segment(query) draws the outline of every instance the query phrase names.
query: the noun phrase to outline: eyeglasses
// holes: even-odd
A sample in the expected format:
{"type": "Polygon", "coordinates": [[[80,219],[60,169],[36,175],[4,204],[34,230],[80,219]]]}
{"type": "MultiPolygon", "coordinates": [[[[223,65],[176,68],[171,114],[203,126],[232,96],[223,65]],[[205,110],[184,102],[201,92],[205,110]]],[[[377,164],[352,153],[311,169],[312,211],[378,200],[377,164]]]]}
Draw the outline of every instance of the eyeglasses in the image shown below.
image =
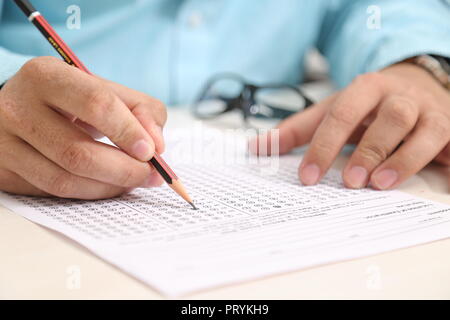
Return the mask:
{"type": "Polygon", "coordinates": [[[230,73],[225,73],[216,75],[208,81],[193,105],[193,115],[200,119],[211,119],[219,116],[234,110],[240,110],[245,124],[251,127],[255,127],[254,120],[258,120],[283,119],[291,115],[312,105],[313,103],[300,89],[295,86],[284,84],[272,84],[259,86],[249,83],[242,77],[236,74],[230,73]]]}

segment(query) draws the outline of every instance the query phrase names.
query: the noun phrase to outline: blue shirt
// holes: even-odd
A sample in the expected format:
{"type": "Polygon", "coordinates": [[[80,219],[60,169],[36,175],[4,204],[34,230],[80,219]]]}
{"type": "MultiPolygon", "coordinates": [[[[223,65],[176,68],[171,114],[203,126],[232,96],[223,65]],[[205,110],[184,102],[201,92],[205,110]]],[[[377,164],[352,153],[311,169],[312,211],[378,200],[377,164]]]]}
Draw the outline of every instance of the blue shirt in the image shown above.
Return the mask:
{"type": "MultiPolygon", "coordinates": [[[[207,79],[218,72],[236,72],[257,83],[274,82],[301,83],[305,53],[312,48],[317,47],[329,61],[332,77],[339,86],[345,86],[358,74],[379,69],[417,54],[431,53],[450,57],[450,0],[192,0],[32,0],[33,4],[46,18],[92,72],[154,96],[169,104],[185,103],[192,100],[207,79]],[[78,30],[74,24],[74,5],[80,8],[81,25],[78,30]]],[[[0,83],[12,76],[26,60],[33,56],[56,55],[52,48],[11,0],[0,0],[0,83]]]]}

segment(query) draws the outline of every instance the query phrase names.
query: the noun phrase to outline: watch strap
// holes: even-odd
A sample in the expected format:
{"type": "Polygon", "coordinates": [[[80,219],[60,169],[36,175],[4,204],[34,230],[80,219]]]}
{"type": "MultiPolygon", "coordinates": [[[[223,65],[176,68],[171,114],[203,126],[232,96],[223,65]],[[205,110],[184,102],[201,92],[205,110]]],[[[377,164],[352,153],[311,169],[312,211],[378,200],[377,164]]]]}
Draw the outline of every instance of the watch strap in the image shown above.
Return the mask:
{"type": "Polygon", "coordinates": [[[407,60],[421,67],[427,71],[437,80],[448,90],[450,90],[450,64],[447,58],[441,56],[433,55],[420,55],[407,60]]]}

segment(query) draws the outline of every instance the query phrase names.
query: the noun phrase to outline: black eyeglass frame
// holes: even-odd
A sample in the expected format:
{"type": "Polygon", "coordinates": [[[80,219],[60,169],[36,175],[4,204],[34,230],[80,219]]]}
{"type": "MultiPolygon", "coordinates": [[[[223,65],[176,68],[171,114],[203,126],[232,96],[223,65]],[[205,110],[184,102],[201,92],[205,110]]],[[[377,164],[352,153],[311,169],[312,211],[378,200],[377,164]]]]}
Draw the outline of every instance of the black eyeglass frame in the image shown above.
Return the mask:
{"type": "Polygon", "coordinates": [[[241,110],[242,112],[244,122],[247,122],[249,117],[258,117],[258,114],[252,112],[251,107],[255,105],[256,101],[255,97],[258,90],[265,89],[280,89],[287,88],[293,90],[301,96],[304,100],[304,105],[302,109],[295,111],[279,108],[271,105],[265,104],[266,107],[270,108],[273,113],[272,119],[283,119],[297,112],[306,109],[315,103],[305,95],[301,89],[293,85],[287,84],[273,84],[257,85],[250,83],[244,79],[244,77],[234,73],[220,73],[209,79],[201,91],[201,93],[192,105],[192,111],[194,116],[200,119],[205,120],[214,118],[236,109],[241,110]],[[242,84],[242,90],[236,97],[230,98],[218,95],[218,96],[213,97],[226,103],[226,108],[218,113],[209,115],[202,114],[198,112],[198,106],[203,100],[208,100],[207,95],[213,85],[218,81],[228,79],[236,81],[242,84]]]}

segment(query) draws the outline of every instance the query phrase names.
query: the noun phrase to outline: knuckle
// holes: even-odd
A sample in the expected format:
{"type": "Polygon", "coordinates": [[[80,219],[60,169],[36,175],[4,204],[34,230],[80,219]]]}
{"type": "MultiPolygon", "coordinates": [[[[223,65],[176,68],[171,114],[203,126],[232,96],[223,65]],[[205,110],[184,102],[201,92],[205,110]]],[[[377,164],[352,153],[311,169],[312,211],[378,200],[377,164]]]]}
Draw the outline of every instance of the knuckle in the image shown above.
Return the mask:
{"type": "Polygon", "coordinates": [[[91,151],[87,148],[78,144],[74,143],[68,146],[64,151],[61,156],[61,161],[64,168],[70,172],[77,173],[84,173],[89,172],[92,166],[93,158],[91,151]]]}
{"type": "Polygon", "coordinates": [[[365,159],[373,163],[380,163],[386,159],[387,159],[388,155],[388,151],[386,149],[379,145],[370,143],[366,143],[362,145],[361,145],[357,151],[357,152],[361,158],[365,159]]]}
{"type": "Polygon", "coordinates": [[[326,155],[331,153],[333,149],[333,144],[327,141],[319,140],[312,142],[312,144],[314,153],[317,155],[326,155]]]}
{"type": "Polygon", "coordinates": [[[55,57],[47,56],[43,56],[45,57],[40,57],[34,58],[28,61],[24,64],[20,70],[20,72],[24,74],[29,79],[41,79],[44,77],[48,77],[49,73],[50,66],[56,63],[60,63],[61,61],[55,57]]]}
{"type": "Polygon", "coordinates": [[[408,84],[403,84],[403,91],[400,93],[404,96],[406,96],[415,101],[419,101],[425,99],[427,99],[433,97],[433,95],[422,89],[413,84],[407,83],[408,84]]]}
{"type": "Polygon", "coordinates": [[[346,105],[342,104],[338,104],[330,110],[329,115],[331,119],[338,123],[344,124],[346,126],[350,126],[354,125],[355,121],[355,111],[350,108],[346,105]]]}
{"type": "Polygon", "coordinates": [[[396,98],[388,104],[388,108],[386,108],[386,115],[389,121],[393,122],[397,126],[402,128],[409,129],[413,127],[416,121],[418,115],[416,105],[410,100],[406,98],[396,98]]]}
{"type": "Polygon", "coordinates": [[[22,72],[28,75],[33,75],[39,70],[42,68],[42,62],[43,64],[42,57],[38,57],[30,60],[25,63],[20,70],[22,72]]]}
{"type": "Polygon", "coordinates": [[[58,197],[65,198],[69,198],[73,196],[74,188],[74,184],[73,180],[69,174],[65,172],[62,172],[55,175],[49,179],[49,184],[48,189],[49,193],[58,197]]]}
{"type": "Polygon", "coordinates": [[[132,125],[131,125],[124,123],[119,127],[116,127],[114,131],[110,134],[109,138],[113,141],[115,141],[119,143],[131,140],[131,138],[133,135],[132,129],[132,125]]]}
{"type": "Polygon", "coordinates": [[[447,140],[447,142],[450,138],[450,125],[448,119],[438,114],[432,114],[427,116],[424,120],[423,124],[425,128],[433,132],[435,136],[439,139],[447,140]]]}
{"type": "Polygon", "coordinates": [[[111,91],[107,89],[107,87],[103,85],[99,85],[88,92],[86,99],[86,111],[91,118],[97,119],[101,119],[110,113],[114,102],[114,96],[111,91]]]}
{"type": "Polygon", "coordinates": [[[158,115],[159,115],[162,121],[161,125],[162,124],[166,124],[165,123],[167,119],[167,113],[165,105],[163,102],[157,99],[154,99],[152,105],[153,103],[153,107],[158,115]]]}

